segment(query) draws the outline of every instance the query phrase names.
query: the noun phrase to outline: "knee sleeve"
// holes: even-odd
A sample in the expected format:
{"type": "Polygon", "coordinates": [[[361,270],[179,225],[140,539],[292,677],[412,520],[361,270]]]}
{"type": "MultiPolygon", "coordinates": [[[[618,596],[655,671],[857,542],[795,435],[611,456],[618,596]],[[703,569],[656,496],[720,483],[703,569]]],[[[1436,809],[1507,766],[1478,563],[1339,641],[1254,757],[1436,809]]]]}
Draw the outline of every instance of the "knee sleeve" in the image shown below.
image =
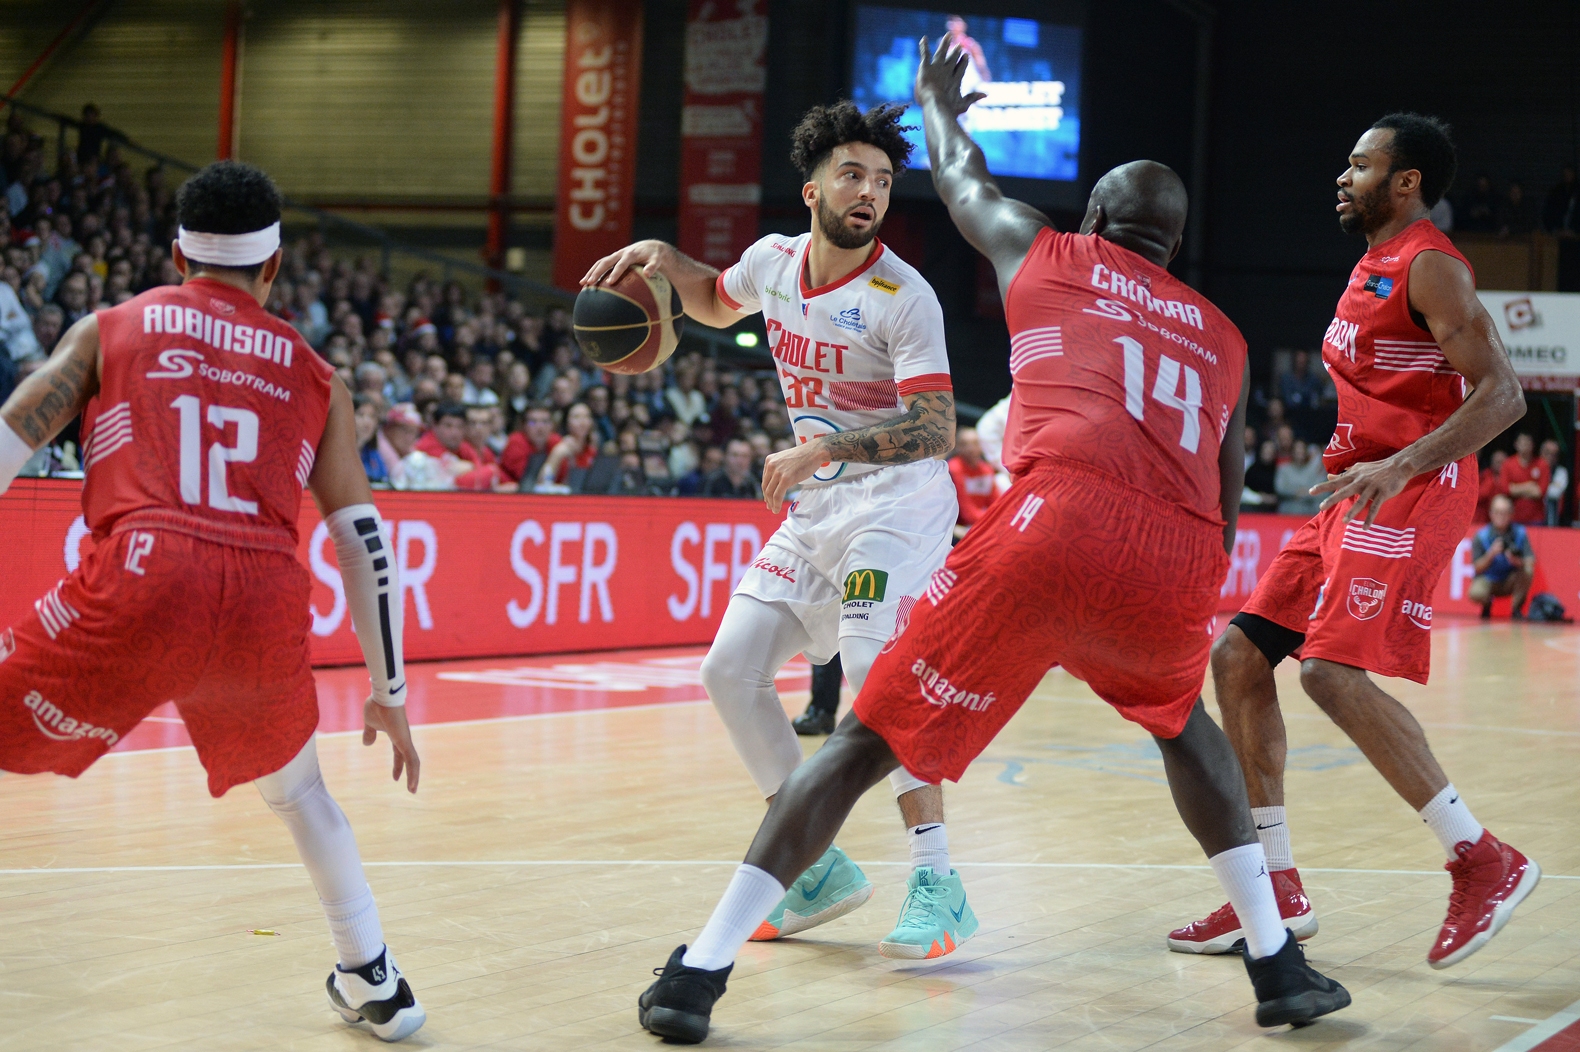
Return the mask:
{"type": "Polygon", "coordinates": [[[766,798],[775,794],[783,782],[802,760],[801,746],[776,692],[775,675],[781,666],[811,642],[800,622],[785,606],[738,595],[732,597],[719,630],[700,670],[703,684],[752,779],[766,798]]]}
{"type": "Polygon", "coordinates": [[[1280,662],[1303,644],[1306,635],[1284,627],[1262,617],[1242,611],[1234,616],[1230,623],[1239,628],[1249,641],[1262,652],[1270,667],[1275,668],[1280,662]]]}

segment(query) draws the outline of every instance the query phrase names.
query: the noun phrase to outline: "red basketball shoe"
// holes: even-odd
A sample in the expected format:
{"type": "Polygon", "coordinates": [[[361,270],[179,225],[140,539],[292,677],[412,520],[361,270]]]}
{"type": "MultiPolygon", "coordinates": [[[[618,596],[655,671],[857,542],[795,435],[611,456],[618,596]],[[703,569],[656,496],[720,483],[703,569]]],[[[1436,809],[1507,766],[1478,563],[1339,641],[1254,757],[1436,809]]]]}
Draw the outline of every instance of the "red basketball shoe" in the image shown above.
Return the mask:
{"type": "Polygon", "coordinates": [[[1480,949],[1508,922],[1518,904],[1526,898],[1539,882],[1541,870],[1537,864],[1485,831],[1475,844],[1464,841],[1455,846],[1457,858],[1445,865],[1453,880],[1447,916],[1437,939],[1428,955],[1428,962],[1433,968],[1442,969],[1457,963],[1480,949]]]}
{"type": "MultiPolygon", "coordinates": [[[[1239,953],[1242,948],[1244,936],[1238,919],[1231,904],[1226,904],[1205,918],[1169,933],[1168,948],[1175,952],[1205,954],[1239,953]]],[[[1304,894],[1297,869],[1291,868],[1270,873],[1281,917],[1297,940],[1303,941],[1317,934],[1318,923],[1308,899],[1304,894]]]]}

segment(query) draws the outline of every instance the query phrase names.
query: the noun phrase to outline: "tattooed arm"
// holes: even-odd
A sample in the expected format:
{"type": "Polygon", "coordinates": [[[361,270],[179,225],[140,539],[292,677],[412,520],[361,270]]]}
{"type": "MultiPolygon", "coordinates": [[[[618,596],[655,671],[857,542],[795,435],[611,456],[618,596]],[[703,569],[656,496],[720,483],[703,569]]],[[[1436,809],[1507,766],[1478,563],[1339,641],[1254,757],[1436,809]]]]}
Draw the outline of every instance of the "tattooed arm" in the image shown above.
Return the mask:
{"type": "Polygon", "coordinates": [[[863,429],[827,435],[788,450],[772,454],[765,462],[762,488],[766,504],[771,512],[778,513],[789,490],[812,475],[823,463],[844,462],[890,465],[946,456],[955,448],[955,405],[951,391],[928,391],[905,396],[906,413],[889,421],[863,429]]]}
{"type": "Polygon", "coordinates": [[[0,410],[0,417],[31,449],[36,450],[50,441],[80,413],[99,388],[99,334],[96,316],[90,313],[71,327],[61,339],[50,359],[20,384],[0,410]]]}

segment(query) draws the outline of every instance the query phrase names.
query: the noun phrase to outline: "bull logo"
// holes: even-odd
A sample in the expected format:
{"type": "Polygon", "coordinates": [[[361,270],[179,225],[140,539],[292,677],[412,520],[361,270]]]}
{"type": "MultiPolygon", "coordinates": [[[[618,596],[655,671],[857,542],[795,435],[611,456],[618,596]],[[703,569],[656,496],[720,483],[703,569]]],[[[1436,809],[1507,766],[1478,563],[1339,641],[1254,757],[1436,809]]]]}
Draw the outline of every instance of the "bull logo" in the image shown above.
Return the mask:
{"type": "Polygon", "coordinates": [[[1348,588],[1347,607],[1352,616],[1360,620],[1368,620],[1376,617],[1382,608],[1387,590],[1387,584],[1367,577],[1358,577],[1351,580],[1348,588]]]}
{"type": "Polygon", "coordinates": [[[885,597],[888,574],[884,570],[862,569],[849,573],[844,582],[843,603],[862,601],[882,602],[885,597]]]}

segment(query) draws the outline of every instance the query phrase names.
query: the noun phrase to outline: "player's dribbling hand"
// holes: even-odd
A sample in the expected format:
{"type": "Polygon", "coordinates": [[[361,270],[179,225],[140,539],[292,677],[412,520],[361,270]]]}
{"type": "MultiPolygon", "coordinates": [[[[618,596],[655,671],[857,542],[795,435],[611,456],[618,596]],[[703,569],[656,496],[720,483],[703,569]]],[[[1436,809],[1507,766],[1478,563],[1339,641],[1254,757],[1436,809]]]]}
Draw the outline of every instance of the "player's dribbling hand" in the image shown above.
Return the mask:
{"type": "Polygon", "coordinates": [[[965,112],[973,103],[987,97],[983,92],[974,92],[962,98],[961,87],[965,71],[970,60],[964,49],[949,51],[949,36],[941,37],[935,50],[929,55],[927,37],[921,38],[918,43],[920,61],[915,84],[915,94],[919,103],[932,99],[946,111],[956,116],[965,112]]]}
{"type": "Polygon", "coordinates": [[[1351,497],[1357,498],[1343,517],[1346,522],[1355,520],[1362,512],[1367,512],[1364,525],[1368,529],[1372,526],[1383,503],[1403,490],[1411,477],[1405,469],[1387,459],[1380,461],[1353,464],[1342,473],[1312,487],[1309,492],[1313,496],[1327,495],[1318,508],[1323,511],[1351,497]]]}
{"type": "Polygon", "coordinates": [[[389,737],[393,750],[392,779],[399,781],[404,768],[408,792],[416,793],[419,781],[420,760],[412,741],[405,706],[391,707],[380,705],[370,696],[365,702],[363,744],[368,747],[376,743],[378,731],[382,731],[389,737]]]}
{"type": "Polygon", "coordinates": [[[781,510],[785,498],[791,488],[810,477],[826,461],[820,442],[815,441],[771,454],[765,459],[762,482],[763,496],[769,512],[776,514],[781,510]]]}
{"type": "Polygon", "coordinates": [[[646,275],[653,276],[661,269],[665,253],[669,247],[666,243],[656,240],[647,240],[632,244],[595,262],[581,280],[581,286],[588,287],[603,283],[613,285],[630,267],[641,267],[646,275]]]}

